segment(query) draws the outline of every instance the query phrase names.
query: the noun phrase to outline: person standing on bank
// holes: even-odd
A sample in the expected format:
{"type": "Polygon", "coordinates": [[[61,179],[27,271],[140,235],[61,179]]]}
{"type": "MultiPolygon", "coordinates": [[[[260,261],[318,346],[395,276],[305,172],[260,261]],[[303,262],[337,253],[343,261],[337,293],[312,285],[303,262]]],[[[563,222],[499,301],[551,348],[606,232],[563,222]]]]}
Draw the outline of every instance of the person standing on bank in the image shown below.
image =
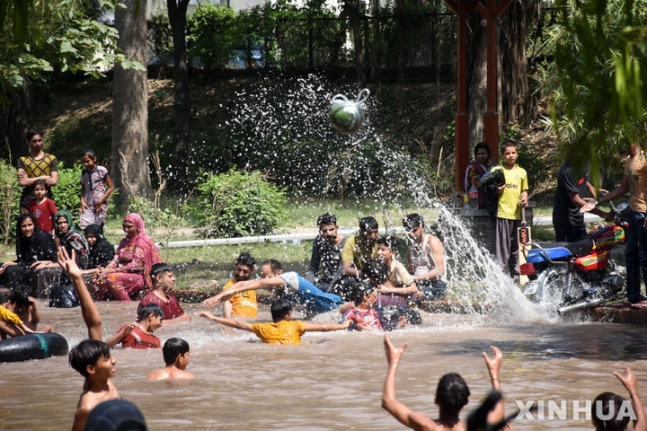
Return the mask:
{"type": "Polygon", "coordinates": [[[501,164],[492,168],[491,172],[502,169],[506,183],[498,187],[499,199],[495,220],[496,250],[496,255],[500,268],[508,270],[510,276],[515,282],[519,280],[519,245],[517,233],[521,218],[521,208],[528,207],[528,180],[526,171],[516,163],[518,158],[517,143],[511,140],[507,140],[500,145],[501,157],[501,164]]]}
{"type": "Polygon", "coordinates": [[[641,271],[643,280],[647,281],[647,156],[637,142],[631,144],[628,157],[625,161],[625,170],[621,185],[599,199],[598,204],[611,201],[622,196],[628,192],[630,196],[631,213],[629,217],[629,226],[626,232],[625,257],[626,261],[626,291],[627,299],[633,308],[647,308],[647,300],[641,293],[641,271]]]}
{"type": "MultiPolygon", "coordinates": [[[[567,160],[559,171],[557,187],[554,202],[552,217],[555,233],[556,242],[563,241],[573,242],[582,238],[587,235],[584,219],[584,214],[580,212],[580,208],[584,207],[588,202],[595,202],[596,190],[588,181],[588,172],[584,169],[578,169],[573,167],[567,160]]],[[[610,218],[610,214],[595,209],[590,211],[604,218],[610,218]]],[[[606,192],[604,189],[600,192],[606,192]]]]}
{"type": "Polygon", "coordinates": [[[38,180],[44,180],[47,187],[47,198],[52,198],[51,188],[57,184],[58,180],[58,171],[57,166],[58,162],[55,156],[44,152],[42,148],[44,135],[42,131],[33,128],[26,133],[26,139],[29,149],[29,156],[24,156],[19,158],[17,164],[17,175],[19,184],[23,189],[20,200],[20,209],[21,213],[25,213],[29,212],[29,204],[31,200],[36,198],[33,192],[33,185],[38,180]]]}

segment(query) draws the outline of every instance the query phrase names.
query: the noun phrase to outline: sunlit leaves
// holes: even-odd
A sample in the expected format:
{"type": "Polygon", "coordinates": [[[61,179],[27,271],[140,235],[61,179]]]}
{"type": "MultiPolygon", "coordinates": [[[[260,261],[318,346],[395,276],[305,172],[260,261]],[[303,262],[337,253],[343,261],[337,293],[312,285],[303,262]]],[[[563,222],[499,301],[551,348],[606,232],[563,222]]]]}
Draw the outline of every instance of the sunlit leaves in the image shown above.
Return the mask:
{"type": "Polygon", "coordinates": [[[631,143],[645,136],[644,128],[647,73],[643,66],[647,60],[647,1],[593,0],[583,3],[570,0],[558,0],[555,5],[561,9],[560,20],[551,33],[554,45],[554,64],[547,67],[554,74],[543,82],[552,88],[552,123],[564,142],[563,148],[572,160],[591,161],[593,167],[606,158],[616,156],[631,143]]]}

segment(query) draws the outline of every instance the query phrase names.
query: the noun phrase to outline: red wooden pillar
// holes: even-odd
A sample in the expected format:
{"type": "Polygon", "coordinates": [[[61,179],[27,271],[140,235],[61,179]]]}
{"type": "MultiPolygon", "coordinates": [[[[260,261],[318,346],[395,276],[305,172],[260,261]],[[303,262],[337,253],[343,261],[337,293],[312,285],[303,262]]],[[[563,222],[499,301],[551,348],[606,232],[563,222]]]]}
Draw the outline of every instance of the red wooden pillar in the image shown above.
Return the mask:
{"type": "Polygon", "coordinates": [[[463,190],[463,176],[470,158],[469,147],[469,119],[467,99],[467,14],[474,6],[486,20],[487,36],[487,100],[486,111],[484,115],[485,141],[488,145],[492,155],[498,155],[499,127],[499,116],[497,102],[497,19],[509,5],[512,0],[501,0],[497,6],[497,0],[485,0],[485,5],[479,0],[445,0],[446,4],[458,15],[458,29],[457,94],[457,112],[455,116],[455,186],[457,191],[463,190]]]}

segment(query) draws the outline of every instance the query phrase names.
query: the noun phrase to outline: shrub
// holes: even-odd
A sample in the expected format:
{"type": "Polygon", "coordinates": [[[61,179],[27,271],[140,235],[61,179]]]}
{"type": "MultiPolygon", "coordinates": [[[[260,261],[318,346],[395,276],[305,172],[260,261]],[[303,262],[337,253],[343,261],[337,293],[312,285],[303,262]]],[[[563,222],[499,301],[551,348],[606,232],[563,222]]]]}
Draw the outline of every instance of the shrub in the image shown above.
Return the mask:
{"type": "Polygon", "coordinates": [[[79,218],[80,201],[81,187],[80,182],[82,167],[81,165],[74,165],[70,168],[64,168],[63,163],[59,162],[58,169],[59,178],[56,186],[52,188],[53,198],[58,210],[67,210],[72,214],[75,224],[78,224],[79,218]]]}
{"type": "Polygon", "coordinates": [[[228,172],[216,175],[209,173],[203,174],[203,182],[198,186],[199,197],[195,210],[197,216],[205,218],[205,236],[226,237],[234,237],[269,234],[282,223],[286,218],[285,208],[286,198],[283,190],[264,180],[263,176],[259,172],[249,173],[243,172],[233,169],[228,172]]]}
{"type": "Polygon", "coordinates": [[[16,169],[6,161],[0,159],[0,236],[5,246],[14,235],[15,227],[13,221],[15,215],[19,214],[19,202],[22,188],[18,184],[16,169]]]}
{"type": "Polygon", "coordinates": [[[234,48],[242,43],[243,36],[237,21],[237,16],[233,9],[228,7],[216,6],[209,3],[205,3],[196,8],[193,14],[187,18],[187,24],[190,31],[187,36],[188,54],[191,59],[198,58],[206,68],[223,68],[228,62],[234,48]]]}

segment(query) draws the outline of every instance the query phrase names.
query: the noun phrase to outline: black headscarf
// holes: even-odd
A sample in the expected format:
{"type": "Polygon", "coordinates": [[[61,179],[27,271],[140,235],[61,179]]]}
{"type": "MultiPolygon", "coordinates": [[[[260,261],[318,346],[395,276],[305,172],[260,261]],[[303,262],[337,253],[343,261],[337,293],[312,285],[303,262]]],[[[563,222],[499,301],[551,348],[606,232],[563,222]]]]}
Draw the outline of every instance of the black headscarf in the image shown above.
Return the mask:
{"type": "Polygon", "coordinates": [[[112,260],[115,253],[115,249],[113,245],[108,242],[104,235],[102,226],[97,224],[90,224],[84,230],[85,235],[92,234],[97,240],[94,246],[90,248],[89,261],[89,268],[106,267],[112,260]]]}
{"type": "Polygon", "coordinates": [[[29,213],[23,213],[18,218],[16,226],[16,254],[17,258],[16,262],[24,266],[28,266],[37,261],[56,261],[56,246],[52,237],[47,233],[39,229],[35,217],[29,213]],[[30,218],[34,225],[34,231],[31,237],[25,237],[22,233],[20,227],[23,221],[30,218]]]}
{"type": "Polygon", "coordinates": [[[74,229],[74,223],[71,214],[66,210],[59,210],[54,217],[56,235],[60,241],[60,245],[64,247],[71,257],[73,249],[76,253],[76,262],[81,269],[89,269],[89,247],[84,235],[74,229]],[[58,225],[59,217],[64,217],[68,224],[68,231],[65,233],[60,232],[58,225]]]}

